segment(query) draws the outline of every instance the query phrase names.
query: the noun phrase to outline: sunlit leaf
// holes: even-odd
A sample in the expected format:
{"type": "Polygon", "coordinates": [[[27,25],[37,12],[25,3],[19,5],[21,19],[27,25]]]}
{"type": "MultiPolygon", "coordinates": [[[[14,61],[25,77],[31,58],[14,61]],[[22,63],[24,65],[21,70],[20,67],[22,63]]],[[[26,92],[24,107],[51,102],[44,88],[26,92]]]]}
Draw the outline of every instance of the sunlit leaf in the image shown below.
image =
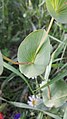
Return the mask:
{"type": "Polygon", "coordinates": [[[49,12],[51,16],[55,18],[58,22],[63,23],[67,23],[67,0],[46,0],[46,5],[49,12]]]}
{"type": "Polygon", "coordinates": [[[67,84],[62,80],[59,81],[51,85],[50,86],[51,95],[51,99],[48,98],[48,87],[45,87],[43,91],[43,98],[44,104],[48,107],[58,107],[63,105],[67,99],[67,84]]]}
{"type": "Polygon", "coordinates": [[[19,65],[19,68],[21,72],[22,73],[29,78],[37,76],[41,74],[45,71],[45,69],[49,62],[50,58],[51,47],[50,42],[48,36],[46,39],[44,43],[37,54],[36,55],[36,51],[42,39],[45,35],[46,31],[44,30],[38,30],[34,32],[33,32],[26,37],[22,42],[19,47],[18,52],[18,62],[33,62],[33,64],[29,64],[25,65],[27,64],[23,65],[19,65]]]}

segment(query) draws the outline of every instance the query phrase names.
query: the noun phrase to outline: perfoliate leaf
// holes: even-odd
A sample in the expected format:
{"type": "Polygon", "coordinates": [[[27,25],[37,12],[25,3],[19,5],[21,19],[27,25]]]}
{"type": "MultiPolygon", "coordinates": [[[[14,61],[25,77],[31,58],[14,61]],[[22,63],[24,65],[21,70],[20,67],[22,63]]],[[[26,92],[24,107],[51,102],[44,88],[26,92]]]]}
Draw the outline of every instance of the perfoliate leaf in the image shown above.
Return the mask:
{"type": "Polygon", "coordinates": [[[67,98],[67,84],[62,80],[58,81],[57,82],[50,85],[51,99],[48,98],[48,87],[45,87],[43,91],[43,98],[44,104],[48,107],[57,107],[61,106],[66,102],[67,98]]]}
{"type": "Polygon", "coordinates": [[[1,51],[0,53],[0,76],[2,74],[3,70],[3,61],[1,51]]]}
{"type": "Polygon", "coordinates": [[[42,39],[45,35],[46,31],[44,30],[38,30],[34,32],[33,32],[27,36],[24,40],[20,45],[18,49],[18,62],[34,62],[31,64],[19,65],[19,68],[21,72],[22,73],[29,78],[37,76],[41,74],[45,71],[45,69],[49,62],[50,58],[51,47],[50,42],[48,37],[46,38],[44,43],[41,47],[38,53],[36,55],[36,51],[42,39]]]}
{"type": "Polygon", "coordinates": [[[67,0],[46,0],[46,5],[49,12],[51,16],[55,18],[58,22],[66,24],[64,23],[67,23],[67,0]]]}

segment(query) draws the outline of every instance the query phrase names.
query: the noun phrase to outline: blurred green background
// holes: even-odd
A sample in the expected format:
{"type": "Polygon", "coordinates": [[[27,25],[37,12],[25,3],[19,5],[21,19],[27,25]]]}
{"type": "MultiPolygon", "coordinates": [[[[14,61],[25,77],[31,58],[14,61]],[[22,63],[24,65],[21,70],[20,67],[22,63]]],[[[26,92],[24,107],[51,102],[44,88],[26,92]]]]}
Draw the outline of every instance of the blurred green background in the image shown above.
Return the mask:
{"type": "MultiPolygon", "coordinates": [[[[31,32],[37,29],[43,29],[45,28],[47,30],[49,23],[51,18],[46,8],[45,0],[0,0],[0,49],[4,55],[5,55],[11,58],[12,59],[16,58],[16,54],[17,54],[18,47],[22,40],[31,32]]],[[[17,76],[13,73],[5,69],[4,68],[3,76],[0,77],[0,84],[2,92],[2,96],[7,99],[10,100],[14,101],[27,102],[28,96],[30,93],[30,92],[24,81],[18,76],[17,76]]],[[[50,38],[52,46],[53,46],[53,50],[56,49],[59,44],[56,40],[52,40],[55,38],[60,39],[60,41],[65,41],[63,40],[67,39],[67,25],[62,25],[54,21],[54,23],[51,30],[49,34],[52,36],[55,36],[52,38],[50,38]]],[[[50,75],[51,80],[54,76],[58,75],[58,72],[62,71],[58,69],[64,69],[65,72],[66,70],[66,66],[65,69],[63,68],[66,64],[67,60],[66,58],[67,54],[67,50],[65,45],[60,45],[60,46],[57,52],[55,57],[58,58],[64,58],[66,59],[55,62],[52,66],[52,71],[50,75]]],[[[18,108],[8,105],[6,106],[4,106],[5,108],[2,109],[4,109],[5,119],[13,119],[13,114],[17,112],[22,112],[22,110],[18,108]]],[[[36,117],[37,113],[35,111],[35,115],[33,112],[33,116],[30,115],[32,115],[30,110],[23,110],[23,114],[26,115],[27,115],[27,119],[36,119],[36,117]]],[[[30,83],[32,88],[35,87],[36,83],[34,79],[33,82],[31,78],[31,80],[27,79],[29,83],[30,83]]],[[[40,77],[37,78],[40,78],[37,80],[41,82],[40,77]]],[[[66,79],[66,78],[67,77],[63,78],[66,79]]],[[[23,118],[26,119],[26,117],[23,118]]],[[[16,65],[15,67],[17,68],[16,65]]],[[[3,104],[2,106],[3,107],[3,104]]]]}

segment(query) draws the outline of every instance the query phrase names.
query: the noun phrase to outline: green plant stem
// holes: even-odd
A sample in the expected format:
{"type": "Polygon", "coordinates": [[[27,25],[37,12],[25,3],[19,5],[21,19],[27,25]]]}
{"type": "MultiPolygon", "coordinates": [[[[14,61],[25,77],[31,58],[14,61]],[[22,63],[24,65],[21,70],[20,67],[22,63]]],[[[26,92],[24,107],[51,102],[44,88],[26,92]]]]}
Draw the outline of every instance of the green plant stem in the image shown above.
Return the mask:
{"type": "Polygon", "coordinates": [[[52,18],[49,25],[45,35],[42,39],[36,51],[36,55],[43,44],[48,35],[49,32],[51,27],[54,20],[53,16],[52,18]]]}
{"type": "MultiPolygon", "coordinates": [[[[48,84],[47,88],[48,86],[48,99],[50,100],[51,99],[51,95],[50,86],[48,84]]],[[[40,77],[43,81],[45,79],[40,75],[40,77]]],[[[47,81],[47,83],[48,83],[48,82],[47,81]]]]}
{"type": "Polygon", "coordinates": [[[44,81],[44,77],[41,75],[39,75],[42,80],[44,81]]]}

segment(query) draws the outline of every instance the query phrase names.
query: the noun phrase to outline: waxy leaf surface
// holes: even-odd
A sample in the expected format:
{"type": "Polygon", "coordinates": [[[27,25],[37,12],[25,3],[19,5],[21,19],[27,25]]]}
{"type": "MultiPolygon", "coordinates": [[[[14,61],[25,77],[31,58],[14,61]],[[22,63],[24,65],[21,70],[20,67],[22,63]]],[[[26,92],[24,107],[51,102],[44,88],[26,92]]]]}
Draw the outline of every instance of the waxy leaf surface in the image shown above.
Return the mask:
{"type": "Polygon", "coordinates": [[[18,49],[18,62],[34,62],[31,64],[19,65],[19,68],[21,72],[22,73],[29,78],[37,76],[41,74],[45,71],[45,69],[49,62],[50,58],[51,47],[50,42],[48,36],[45,40],[45,41],[41,47],[38,53],[36,55],[36,51],[42,39],[45,35],[46,31],[44,30],[37,30],[37,31],[30,33],[21,43],[18,49]]]}
{"type": "Polygon", "coordinates": [[[46,0],[46,5],[49,12],[51,16],[55,18],[55,20],[61,23],[62,23],[66,24],[67,22],[67,0],[46,0]]]}

